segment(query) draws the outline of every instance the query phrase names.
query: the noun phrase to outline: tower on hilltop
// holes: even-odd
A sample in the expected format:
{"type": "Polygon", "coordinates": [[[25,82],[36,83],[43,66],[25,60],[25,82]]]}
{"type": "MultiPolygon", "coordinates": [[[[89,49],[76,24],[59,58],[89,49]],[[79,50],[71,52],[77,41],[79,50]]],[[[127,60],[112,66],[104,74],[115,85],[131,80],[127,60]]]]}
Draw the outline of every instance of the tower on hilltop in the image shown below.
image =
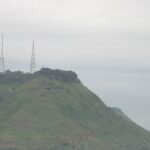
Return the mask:
{"type": "Polygon", "coordinates": [[[30,69],[30,73],[34,73],[36,70],[36,64],[35,51],[35,43],[33,39],[32,50],[31,58],[30,69]]]}
{"type": "Polygon", "coordinates": [[[0,72],[5,73],[5,65],[4,52],[4,37],[2,33],[2,39],[1,48],[0,61],[0,72]]]}

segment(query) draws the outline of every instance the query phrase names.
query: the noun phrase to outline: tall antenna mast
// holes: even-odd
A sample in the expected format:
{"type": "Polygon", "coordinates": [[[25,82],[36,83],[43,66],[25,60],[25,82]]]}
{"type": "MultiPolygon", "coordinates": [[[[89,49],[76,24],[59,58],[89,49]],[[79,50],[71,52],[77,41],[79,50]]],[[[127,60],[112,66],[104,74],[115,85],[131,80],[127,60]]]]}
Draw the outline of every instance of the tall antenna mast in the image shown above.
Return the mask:
{"type": "Polygon", "coordinates": [[[4,53],[4,44],[3,40],[4,42],[4,37],[2,33],[2,44],[1,42],[2,46],[1,44],[1,50],[0,63],[0,72],[5,73],[5,66],[4,53]]]}
{"type": "Polygon", "coordinates": [[[34,73],[36,70],[36,64],[35,51],[35,44],[33,39],[32,51],[31,58],[30,71],[30,73],[34,73]]]}

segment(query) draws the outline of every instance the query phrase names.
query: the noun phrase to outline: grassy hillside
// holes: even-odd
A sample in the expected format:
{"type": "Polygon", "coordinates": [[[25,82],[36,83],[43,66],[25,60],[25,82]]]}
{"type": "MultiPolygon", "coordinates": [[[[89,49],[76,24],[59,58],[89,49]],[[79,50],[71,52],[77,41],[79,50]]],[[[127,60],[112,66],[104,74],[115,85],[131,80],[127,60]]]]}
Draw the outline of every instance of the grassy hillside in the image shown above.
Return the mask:
{"type": "Polygon", "coordinates": [[[72,149],[71,141],[77,141],[77,147],[79,150],[83,150],[85,136],[89,131],[89,149],[92,150],[150,150],[150,133],[137,125],[128,121],[121,116],[116,114],[112,109],[108,107],[93,93],[82,84],[75,73],[70,71],[63,71],[57,70],[43,69],[33,74],[26,74],[19,72],[11,72],[9,71],[0,75],[0,150],[68,150],[72,149]]]}

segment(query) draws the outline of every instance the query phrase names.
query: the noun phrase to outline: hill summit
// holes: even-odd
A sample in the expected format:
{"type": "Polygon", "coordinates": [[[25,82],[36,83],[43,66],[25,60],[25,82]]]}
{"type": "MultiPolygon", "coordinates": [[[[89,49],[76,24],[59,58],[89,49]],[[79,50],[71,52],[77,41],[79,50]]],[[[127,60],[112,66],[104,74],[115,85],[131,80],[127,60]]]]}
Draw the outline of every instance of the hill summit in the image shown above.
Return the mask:
{"type": "Polygon", "coordinates": [[[44,68],[32,74],[19,72],[14,72],[8,71],[4,74],[0,74],[0,150],[67,150],[74,149],[81,150],[86,149],[85,142],[87,139],[89,149],[94,150],[150,150],[150,133],[133,122],[124,115],[120,110],[108,107],[102,102],[102,100],[87,88],[82,83],[78,78],[77,74],[71,71],[54,70],[46,68],[44,68]]]}
{"type": "Polygon", "coordinates": [[[0,82],[1,84],[12,83],[22,83],[35,78],[39,77],[43,77],[53,80],[55,80],[67,82],[78,82],[78,83],[80,82],[78,78],[77,74],[71,71],[58,70],[57,68],[57,70],[53,70],[48,68],[42,68],[41,70],[34,73],[35,74],[28,73],[24,73],[20,71],[12,72],[8,70],[5,74],[3,73],[0,74],[0,82]]]}

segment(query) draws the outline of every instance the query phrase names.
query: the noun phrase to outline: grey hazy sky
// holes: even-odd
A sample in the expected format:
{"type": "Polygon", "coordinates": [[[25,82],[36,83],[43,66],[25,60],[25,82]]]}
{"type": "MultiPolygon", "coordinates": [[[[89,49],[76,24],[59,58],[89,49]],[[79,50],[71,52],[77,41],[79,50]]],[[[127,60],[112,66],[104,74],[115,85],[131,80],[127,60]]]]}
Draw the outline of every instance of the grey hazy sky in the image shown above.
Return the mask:
{"type": "Polygon", "coordinates": [[[112,106],[116,106],[122,108],[125,113],[142,126],[150,130],[150,120],[149,116],[150,112],[149,106],[150,106],[150,52],[150,0],[75,0],[0,0],[0,32],[3,32],[5,36],[5,53],[7,69],[16,70],[29,70],[29,65],[32,42],[33,38],[36,42],[36,48],[37,64],[38,68],[45,67],[67,69],[76,71],[83,82],[89,88],[98,94],[107,105],[112,106]]]}

